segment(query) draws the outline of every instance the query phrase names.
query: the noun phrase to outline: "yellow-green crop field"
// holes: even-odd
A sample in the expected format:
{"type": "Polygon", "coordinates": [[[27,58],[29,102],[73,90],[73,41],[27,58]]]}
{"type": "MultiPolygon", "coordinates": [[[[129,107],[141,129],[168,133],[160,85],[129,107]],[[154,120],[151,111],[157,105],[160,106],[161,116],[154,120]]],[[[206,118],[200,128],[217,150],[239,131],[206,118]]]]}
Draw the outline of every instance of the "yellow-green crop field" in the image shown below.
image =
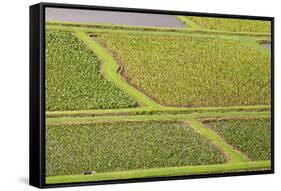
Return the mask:
{"type": "Polygon", "coordinates": [[[112,180],[123,180],[144,178],[215,174],[256,171],[271,171],[271,81],[271,51],[260,43],[271,41],[270,21],[244,20],[182,16],[176,17],[188,27],[183,29],[151,27],[135,27],[112,25],[89,25],[73,23],[46,22],[46,178],[46,183],[50,184],[112,180]]]}
{"type": "Polygon", "coordinates": [[[236,39],[224,39],[212,37],[192,36],[166,36],[162,35],[152,36],[147,35],[109,34],[100,34],[97,38],[110,49],[116,57],[122,61],[123,73],[129,83],[137,87],[162,105],[184,107],[208,107],[242,105],[263,105],[270,104],[270,84],[271,77],[270,72],[271,68],[270,55],[261,53],[261,51],[247,45],[247,43],[243,43],[236,39]]]}
{"type": "Polygon", "coordinates": [[[271,25],[270,21],[253,20],[243,19],[223,18],[202,17],[196,16],[188,16],[184,17],[180,16],[180,20],[185,24],[187,25],[191,24],[194,27],[200,28],[204,28],[210,30],[222,31],[235,32],[244,32],[263,33],[270,33],[271,31],[271,25]]]}

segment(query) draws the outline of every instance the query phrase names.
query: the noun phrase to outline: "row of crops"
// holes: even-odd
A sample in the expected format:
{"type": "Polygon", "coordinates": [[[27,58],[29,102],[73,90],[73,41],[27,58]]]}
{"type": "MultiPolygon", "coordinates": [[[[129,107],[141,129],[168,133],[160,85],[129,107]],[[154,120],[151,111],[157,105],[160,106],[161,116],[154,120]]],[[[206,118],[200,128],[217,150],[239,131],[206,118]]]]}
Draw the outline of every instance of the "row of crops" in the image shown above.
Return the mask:
{"type": "Polygon", "coordinates": [[[131,85],[136,86],[153,99],[157,100],[160,104],[165,105],[193,107],[212,106],[255,105],[263,105],[270,104],[270,86],[271,82],[270,73],[271,68],[270,63],[270,56],[262,53],[258,50],[237,40],[216,38],[201,36],[174,36],[154,35],[152,36],[146,35],[118,34],[110,33],[98,35],[98,40],[105,44],[121,62],[123,67],[123,74],[131,85]]]}

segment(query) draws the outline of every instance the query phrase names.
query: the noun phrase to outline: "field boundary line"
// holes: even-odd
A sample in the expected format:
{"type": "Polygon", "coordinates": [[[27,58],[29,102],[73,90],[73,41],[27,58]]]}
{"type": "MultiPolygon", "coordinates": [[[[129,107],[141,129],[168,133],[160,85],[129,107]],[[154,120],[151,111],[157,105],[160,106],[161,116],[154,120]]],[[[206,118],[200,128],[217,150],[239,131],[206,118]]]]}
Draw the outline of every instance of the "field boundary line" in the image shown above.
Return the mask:
{"type": "Polygon", "coordinates": [[[87,35],[85,32],[81,31],[75,31],[75,35],[87,45],[96,55],[101,61],[102,63],[101,70],[101,74],[109,81],[113,83],[122,90],[130,96],[138,103],[143,106],[160,107],[162,106],[152,100],[144,94],[128,84],[121,76],[118,72],[118,70],[120,66],[118,64],[108,51],[102,47],[99,43],[87,35]]]}
{"type": "Polygon", "coordinates": [[[211,141],[212,145],[213,144],[221,151],[227,156],[227,163],[232,163],[248,161],[249,159],[248,157],[241,152],[237,150],[232,146],[226,142],[223,138],[213,131],[211,130],[202,123],[194,119],[189,119],[185,121],[187,123],[197,132],[207,139],[211,141]]]}
{"type": "Polygon", "coordinates": [[[47,125],[58,125],[62,124],[66,125],[71,124],[69,125],[78,124],[90,124],[92,123],[106,121],[106,122],[125,121],[139,121],[162,120],[176,120],[187,119],[187,120],[191,119],[212,118],[216,117],[214,118],[222,119],[227,117],[229,119],[248,119],[270,117],[270,112],[226,112],[228,113],[220,112],[206,112],[202,113],[180,114],[165,114],[155,115],[139,115],[111,116],[106,116],[84,117],[68,117],[50,118],[46,118],[46,121],[47,125]]]}
{"type": "Polygon", "coordinates": [[[198,24],[187,18],[187,16],[176,16],[177,19],[188,28],[195,29],[204,30],[204,28],[198,24]]]}
{"type": "Polygon", "coordinates": [[[219,31],[202,29],[186,28],[173,28],[139,27],[126,26],[112,25],[106,25],[98,24],[94,25],[67,23],[60,23],[48,22],[46,25],[46,29],[63,30],[70,31],[81,30],[85,32],[99,32],[110,31],[122,33],[123,32],[130,32],[135,34],[140,33],[142,33],[147,34],[145,33],[155,34],[160,33],[168,35],[176,35],[174,34],[183,35],[193,34],[202,35],[210,35],[217,36],[215,35],[228,36],[237,36],[258,37],[271,37],[271,33],[263,33],[241,32],[231,32],[219,31]],[[120,29],[117,32],[116,29],[120,29]]]}
{"type": "Polygon", "coordinates": [[[251,38],[248,38],[242,37],[238,39],[240,40],[239,41],[244,44],[255,49],[264,55],[270,57],[271,51],[268,49],[264,47],[255,40],[251,38]]]}
{"type": "Polygon", "coordinates": [[[191,108],[183,107],[168,107],[164,106],[160,108],[148,107],[127,108],[119,109],[110,109],[88,110],[81,110],[59,111],[47,111],[46,114],[47,117],[67,117],[67,116],[71,117],[86,116],[107,115],[138,115],[145,114],[150,115],[154,113],[159,113],[163,112],[164,115],[165,111],[167,113],[172,112],[170,113],[181,112],[207,112],[205,111],[212,112],[216,112],[245,111],[251,111],[255,112],[260,111],[270,111],[271,106],[267,105],[256,105],[254,106],[237,106],[215,107],[195,107],[191,108]]]}
{"type": "Polygon", "coordinates": [[[52,176],[46,177],[46,184],[66,183],[94,181],[111,180],[133,179],[140,178],[164,177],[181,176],[187,175],[208,174],[218,174],[230,172],[243,172],[251,170],[251,171],[260,170],[270,170],[271,162],[269,161],[249,161],[251,162],[231,163],[223,164],[205,165],[193,166],[171,167],[160,168],[144,169],[132,170],[116,172],[111,172],[99,173],[91,175],[72,175],[56,176],[52,176]]]}
{"type": "Polygon", "coordinates": [[[236,34],[234,33],[241,34],[270,34],[270,32],[249,32],[243,31],[245,32],[241,31],[242,32],[222,30],[210,29],[206,28],[206,26],[203,26],[197,23],[189,18],[188,17],[190,16],[176,16],[177,19],[183,24],[187,27],[192,29],[196,29],[204,31],[211,31],[221,33],[231,33],[236,34]]]}

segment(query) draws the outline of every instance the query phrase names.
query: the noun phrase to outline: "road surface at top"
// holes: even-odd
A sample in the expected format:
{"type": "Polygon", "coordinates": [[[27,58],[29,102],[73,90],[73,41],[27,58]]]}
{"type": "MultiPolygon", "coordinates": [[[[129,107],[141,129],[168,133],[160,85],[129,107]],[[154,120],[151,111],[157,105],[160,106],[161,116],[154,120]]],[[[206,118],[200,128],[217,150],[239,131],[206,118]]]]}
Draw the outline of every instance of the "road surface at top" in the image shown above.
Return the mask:
{"type": "Polygon", "coordinates": [[[74,22],[84,23],[101,24],[113,24],[120,25],[139,26],[166,27],[183,28],[187,27],[184,25],[172,15],[157,14],[137,13],[126,12],[110,11],[103,11],[89,10],[77,9],[55,8],[46,8],[46,21],[51,21],[74,22]]]}

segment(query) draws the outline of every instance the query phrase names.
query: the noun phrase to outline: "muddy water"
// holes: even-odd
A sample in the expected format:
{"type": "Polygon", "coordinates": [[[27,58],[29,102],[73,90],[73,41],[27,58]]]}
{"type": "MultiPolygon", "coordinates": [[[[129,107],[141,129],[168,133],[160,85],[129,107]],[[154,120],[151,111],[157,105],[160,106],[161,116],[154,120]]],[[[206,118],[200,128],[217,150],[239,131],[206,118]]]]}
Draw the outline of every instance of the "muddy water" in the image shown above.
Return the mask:
{"type": "Polygon", "coordinates": [[[110,11],[105,11],[83,10],[75,9],[53,8],[46,8],[46,21],[53,21],[76,22],[84,23],[103,24],[115,24],[120,25],[139,26],[143,26],[166,27],[185,28],[186,26],[184,25],[172,15],[157,14],[135,13],[126,12],[110,11]]]}
{"type": "Polygon", "coordinates": [[[266,48],[271,49],[271,43],[262,43],[262,47],[263,46],[266,48]]]}

